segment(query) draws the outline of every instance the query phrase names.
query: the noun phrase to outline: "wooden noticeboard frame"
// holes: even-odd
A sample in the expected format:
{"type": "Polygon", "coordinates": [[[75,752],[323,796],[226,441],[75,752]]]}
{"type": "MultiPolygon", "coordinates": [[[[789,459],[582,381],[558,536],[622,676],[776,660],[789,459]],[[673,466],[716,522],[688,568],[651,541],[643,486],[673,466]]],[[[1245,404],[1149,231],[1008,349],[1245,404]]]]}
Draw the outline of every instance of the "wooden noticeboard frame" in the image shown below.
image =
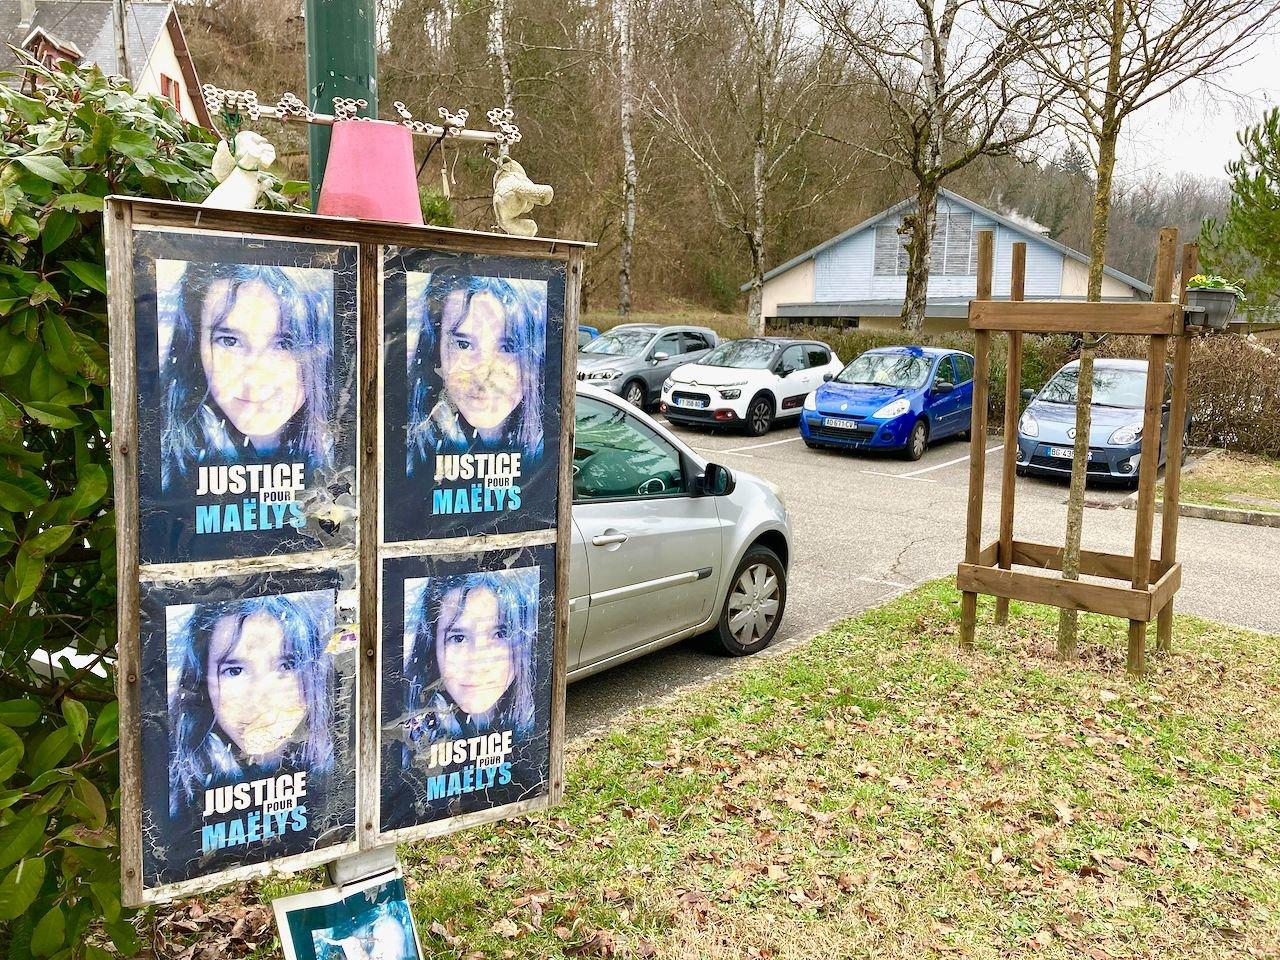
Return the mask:
{"type": "Polygon", "coordinates": [[[113,391],[111,448],[116,503],[120,729],[122,902],[131,906],[162,901],[239,880],[320,865],[346,854],[376,849],[413,836],[437,835],[555,805],[563,793],[563,747],[572,488],[572,460],[578,311],[586,243],[286,213],[226,211],[180,203],[108,197],[105,216],[113,391]],[[201,573],[258,572],[324,564],[324,552],[263,558],[168,564],[160,571],[142,569],[138,550],[139,494],[134,239],[137,230],[177,231],[354,244],[358,259],[356,496],[359,509],[355,545],[359,617],[356,680],[356,820],[352,842],[266,862],[244,865],[177,883],[143,887],[140,583],[143,576],[174,581],[201,573]],[[565,271],[564,321],[560,360],[561,421],[556,482],[556,526],[548,530],[417,542],[411,544],[417,554],[462,554],[554,544],[554,640],[551,668],[550,763],[545,795],[388,834],[378,831],[378,667],[380,643],[380,562],[398,547],[383,544],[380,522],[382,319],[381,281],[384,247],[391,245],[449,252],[561,261],[565,271]]]}
{"type": "MultiPolygon", "coordinates": [[[[1146,670],[1146,634],[1149,621],[1158,620],[1158,649],[1170,649],[1174,597],[1181,584],[1181,566],[1176,557],[1184,421],[1186,416],[1189,351],[1181,302],[1172,302],[1177,231],[1166,227],[1159,236],[1153,302],[1024,301],[1026,244],[1013,244],[1010,299],[992,300],[993,233],[979,232],[977,294],[969,309],[969,326],[975,337],[975,367],[965,556],[957,571],[957,585],[962,593],[960,646],[973,647],[979,593],[997,597],[995,623],[1005,624],[1011,599],[1129,619],[1127,670],[1138,676],[1146,670]],[[1148,371],[1164,371],[1172,343],[1173,365],[1160,556],[1152,557],[1152,549],[1164,377],[1148,375],[1144,406],[1134,548],[1132,556],[1081,550],[1081,575],[1129,582],[1117,585],[1050,577],[1011,568],[1018,566],[1061,571],[1064,548],[1013,539],[1022,335],[1086,331],[1090,334],[1149,336],[1148,371]],[[998,540],[982,544],[991,339],[992,331],[1008,334],[1000,523],[998,540]]],[[[1197,246],[1189,243],[1182,250],[1182,285],[1197,269],[1197,246]]]]}

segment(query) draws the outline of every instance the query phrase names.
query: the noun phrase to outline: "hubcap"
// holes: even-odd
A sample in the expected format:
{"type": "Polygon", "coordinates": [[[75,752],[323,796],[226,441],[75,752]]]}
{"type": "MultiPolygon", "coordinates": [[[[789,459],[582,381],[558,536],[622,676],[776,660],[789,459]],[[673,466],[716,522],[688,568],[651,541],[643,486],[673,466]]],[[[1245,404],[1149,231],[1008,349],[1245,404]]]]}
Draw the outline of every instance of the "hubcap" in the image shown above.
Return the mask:
{"type": "Polygon", "coordinates": [[[753,427],[763,432],[768,427],[769,417],[769,410],[766,404],[761,403],[756,405],[753,411],[752,421],[753,427]]]}
{"type": "Polygon", "coordinates": [[[744,646],[749,646],[764,638],[779,615],[781,589],[778,579],[770,567],[763,563],[754,563],[743,571],[734,585],[728,601],[728,623],[730,631],[736,641],[744,646]]]}
{"type": "Polygon", "coordinates": [[[925,435],[923,429],[917,427],[913,433],[913,450],[919,453],[923,453],[925,442],[925,435]]]}
{"type": "Polygon", "coordinates": [[[627,388],[626,395],[626,400],[634,406],[639,406],[642,399],[641,390],[637,385],[633,384],[627,388]]]}

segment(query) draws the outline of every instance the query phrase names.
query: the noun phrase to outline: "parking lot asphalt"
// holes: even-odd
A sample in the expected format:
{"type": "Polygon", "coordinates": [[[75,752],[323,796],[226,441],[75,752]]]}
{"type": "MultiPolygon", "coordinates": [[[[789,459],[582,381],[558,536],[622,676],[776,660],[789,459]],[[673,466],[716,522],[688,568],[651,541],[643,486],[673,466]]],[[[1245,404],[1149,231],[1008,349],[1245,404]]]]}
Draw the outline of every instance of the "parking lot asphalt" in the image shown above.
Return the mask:
{"type": "MultiPolygon", "coordinates": [[[[771,481],[781,490],[794,526],[787,609],[776,641],[763,656],[787,651],[831,623],[881,602],[926,580],[954,573],[963,552],[970,446],[959,439],[941,441],[914,464],[885,454],[808,449],[793,424],[782,425],[760,438],[667,425],[703,457],[771,481]]],[[[1178,554],[1185,566],[1176,609],[1261,631],[1280,633],[1280,604],[1277,600],[1280,530],[1181,517],[1178,554]]],[[[695,640],[675,645],[570,686],[567,702],[567,730],[570,737],[601,729],[620,713],[742,666],[742,661],[717,656],[695,640]]],[[[1018,478],[1015,537],[1058,545],[1065,535],[1066,481],[1018,478]]],[[[1086,500],[1084,548],[1123,553],[1132,553],[1136,512],[1120,508],[1128,489],[1090,486],[1086,500]]],[[[983,543],[997,538],[1002,445],[999,438],[988,441],[983,543]]],[[[1159,550],[1159,516],[1154,539],[1159,550]]]]}

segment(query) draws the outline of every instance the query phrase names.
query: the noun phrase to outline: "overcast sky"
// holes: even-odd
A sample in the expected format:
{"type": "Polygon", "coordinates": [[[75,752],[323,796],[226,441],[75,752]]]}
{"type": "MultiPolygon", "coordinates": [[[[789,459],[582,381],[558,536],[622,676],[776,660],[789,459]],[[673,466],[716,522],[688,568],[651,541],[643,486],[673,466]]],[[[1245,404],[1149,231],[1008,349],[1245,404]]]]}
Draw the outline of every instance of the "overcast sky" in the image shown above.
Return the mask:
{"type": "Polygon", "coordinates": [[[1152,105],[1130,121],[1119,159],[1122,175],[1130,176],[1183,171],[1196,175],[1226,178],[1225,165],[1241,153],[1236,137],[1237,131],[1258,121],[1264,111],[1280,105],[1280,38],[1272,36],[1259,42],[1252,60],[1217,78],[1216,82],[1236,94],[1240,102],[1231,102],[1215,89],[1202,87],[1186,95],[1175,94],[1152,105]]]}

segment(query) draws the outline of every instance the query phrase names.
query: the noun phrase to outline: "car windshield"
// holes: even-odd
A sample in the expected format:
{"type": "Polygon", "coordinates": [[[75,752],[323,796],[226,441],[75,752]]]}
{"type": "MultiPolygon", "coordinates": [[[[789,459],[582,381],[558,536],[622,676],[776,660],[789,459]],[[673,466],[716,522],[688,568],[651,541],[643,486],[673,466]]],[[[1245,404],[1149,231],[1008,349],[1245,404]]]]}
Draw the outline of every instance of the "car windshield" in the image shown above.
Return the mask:
{"type": "Polygon", "coordinates": [[[930,362],[922,356],[900,353],[880,353],[868,352],[860,356],[847,365],[834,380],[846,384],[869,385],[903,388],[918,388],[924,386],[930,371],[930,362]]]}
{"type": "MultiPolygon", "coordinates": [[[[1146,371],[1142,369],[1094,366],[1092,403],[1097,406],[1123,408],[1143,408],[1145,404],[1146,371]]],[[[1045,386],[1038,397],[1042,401],[1061,404],[1076,404],[1079,373],[1077,366],[1061,369],[1045,386]]]]}
{"type": "Polygon", "coordinates": [[[719,345],[698,361],[699,365],[731,368],[764,369],[770,366],[777,351],[777,346],[769,341],[748,339],[728,342],[719,345]]]}
{"type": "Polygon", "coordinates": [[[587,354],[622,356],[631,356],[638,355],[652,339],[654,332],[646,330],[609,331],[597,337],[582,348],[581,352],[587,354]]]}

